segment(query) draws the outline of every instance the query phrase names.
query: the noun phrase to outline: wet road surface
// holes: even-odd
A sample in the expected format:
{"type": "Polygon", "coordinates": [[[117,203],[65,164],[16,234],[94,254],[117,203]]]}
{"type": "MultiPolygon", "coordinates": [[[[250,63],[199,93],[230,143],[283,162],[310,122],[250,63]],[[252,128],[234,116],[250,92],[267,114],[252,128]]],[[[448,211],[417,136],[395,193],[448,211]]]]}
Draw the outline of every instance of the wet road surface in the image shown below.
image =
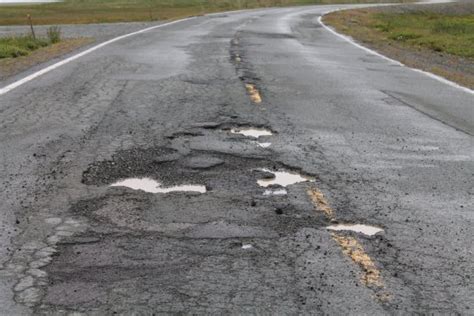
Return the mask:
{"type": "Polygon", "coordinates": [[[474,313],[473,219],[474,131],[473,95],[365,52],[324,29],[317,21],[320,15],[336,6],[258,10],[199,17],[118,41],[44,75],[0,97],[1,190],[0,315],[66,315],[79,312],[89,315],[174,313],[215,314],[337,314],[474,313]]]}

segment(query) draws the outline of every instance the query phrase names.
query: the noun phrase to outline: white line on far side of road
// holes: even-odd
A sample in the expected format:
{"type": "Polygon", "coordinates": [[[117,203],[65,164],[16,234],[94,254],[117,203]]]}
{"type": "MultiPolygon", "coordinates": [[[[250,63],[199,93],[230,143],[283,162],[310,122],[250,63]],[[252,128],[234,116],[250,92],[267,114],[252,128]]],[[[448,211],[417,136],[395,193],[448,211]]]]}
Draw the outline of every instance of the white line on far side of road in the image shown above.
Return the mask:
{"type": "Polygon", "coordinates": [[[371,54],[375,55],[384,59],[390,62],[400,66],[406,67],[414,71],[425,75],[450,86],[461,90],[465,92],[470,94],[474,94],[474,90],[468,88],[429,72],[407,66],[400,62],[383,55],[373,50],[363,46],[357,43],[351,38],[337,32],[333,29],[322,22],[322,17],[326,14],[337,11],[339,10],[333,10],[324,13],[318,18],[318,22],[327,30],[337,36],[347,41],[357,47],[371,54]]]}
{"type": "Polygon", "coordinates": [[[94,51],[105,46],[125,38],[149,31],[154,29],[163,27],[171,25],[176,23],[186,21],[194,18],[192,17],[182,19],[150,27],[137,31],[119,36],[99,44],[81,52],[58,62],[40,70],[19,80],[8,85],[0,89],[0,95],[5,94],[14,89],[28,82],[53,70],[59,67],[77,59],[94,51]]]}

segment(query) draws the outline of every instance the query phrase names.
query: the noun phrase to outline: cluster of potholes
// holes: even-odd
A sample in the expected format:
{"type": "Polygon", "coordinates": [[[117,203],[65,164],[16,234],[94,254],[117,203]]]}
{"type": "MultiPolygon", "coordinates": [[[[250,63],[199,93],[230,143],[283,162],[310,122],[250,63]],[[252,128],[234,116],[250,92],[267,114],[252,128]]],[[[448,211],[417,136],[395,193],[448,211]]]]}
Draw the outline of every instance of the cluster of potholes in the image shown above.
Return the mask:
{"type": "MultiPolygon", "coordinates": [[[[211,191],[216,187],[222,188],[235,189],[227,185],[229,177],[224,174],[237,172],[244,175],[248,172],[256,175],[255,184],[264,189],[263,195],[287,195],[286,186],[302,182],[314,182],[316,177],[292,170],[281,164],[262,158],[247,157],[215,152],[199,151],[183,154],[174,149],[163,147],[146,149],[135,149],[121,152],[108,161],[103,161],[92,165],[83,173],[83,183],[97,185],[109,185],[113,187],[125,187],[150,193],[193,192],[202,194],[211,191]],[[184,184],[176,184],[181,180],[184,184]],[[205,181],[209,184],[201,184],[205,181]]],[[[254,139],[253,143],[262,148],[267,148],[271,146],[271,142],[260,142],[261,138],[271,136],[275,133],[269,129],[262,127],[239,126],[228,130],[232,134],[240,134],[248,138],[254,139]]]]}
{"type": "MultiPolygon", "coordinates": [[[[111,184],[111,186],[120,187],[120,186],[152,193],[190,192],[206,193],[206,186],[193,184],[175,185],[167,187],[163,187],[161,183],[156,180],[146,177],[141,178],[126,178],[111,184]]],[[[282,171],[274,171],[264,168],[259,171],[274,175],[274,179],[266,179],[258,180],[257,183],[262,187],[268,187],[272,185],[279,186],[285,186],[306,181],[314,181],[313,177],[303,176],[296,172],[282,171]]],[[[269,136],[273,135],[272,131],[265,128],[243,127],[229,129],[232,134],[239,134],[256,139],[255,144],[263,148],[271,147],[271,142],[260,142],[258,141],[261,136],[269,136]]],[[[195,169],[208,169],[223,164],[224,160],[213,157],[207,157],[203,158],[195,157],[188,162],[188,167],[195,169]]],[[[281,189],[276,191],[266,190],[264,195],[276,194],[281,195],[284,190],[281,189]]]]}
{"type": "MultiPolygon", "coordinates": [[[[275,190],[269,189],[265,190],[264,195],[284,195],[288,193],[283,187],[305,181],[314,182],[314,177],[303,175],[297,172],[283,170],[271,170],[267,168],[260,168],[255,170],[265,173],[266,177],[257,181],[258,186],[266,188],[276,188],[275,190]]],[[[142,178],[129,178],[121,180],[111,184],[114,187],[127,187],[131,189],[144,191],[151,193],[192,192],[207,193],[206,185],[190,184],[176,185],[165,187],[158,181],[147,177],[142,178]]],[[[261,136],[271,136],[272,132],[268,129],[262,128],[255,128],[248,127],[244,128],[234,128],[229,131],[234,134],[240,134],[257,139],[261,136]]],[[[197,158],[191,159],[190,165],[196,169],[214,167],[224,163],[221,159],[208,157],[210,158],[204,160],[197,158]]],[[[271,142],[262,143],[255,141],[257,145],[265,148],[270,146],[271,142]]]]}
{"type": "MultiPolygon", "coordinates": [[[[257,189],[262,189],[261,196],[288,196],[288,186],[304,182],[315,182],[316,177],[267,159],[241,156],[216,152],[194,151],[187,153],[181,153],[175,149],[164,147],[156,147],[147,149],[134,149],[118,153],[109,160],[92,164],[83,174],[83,183],[90,185],[121,187],[156,194],[166,194],[176,192],[196,194],[204,194],[216,189],[245,192],[250,196],[254,194],[256,183],[257,189]]],[[[257,146],[267,148],[271,146],[271,141],[260,142],[261,137],[272,137],[275,133],[270,128],[262,127],[239,126],[228,129],[231,134],[240,134],[253,140],[257,146]]],[[[325,227],[329,230],[336,231],[350,231],[370,236],[383,232],[381,228],[373,226],[360,224],[334,224],[325,227]]]]}

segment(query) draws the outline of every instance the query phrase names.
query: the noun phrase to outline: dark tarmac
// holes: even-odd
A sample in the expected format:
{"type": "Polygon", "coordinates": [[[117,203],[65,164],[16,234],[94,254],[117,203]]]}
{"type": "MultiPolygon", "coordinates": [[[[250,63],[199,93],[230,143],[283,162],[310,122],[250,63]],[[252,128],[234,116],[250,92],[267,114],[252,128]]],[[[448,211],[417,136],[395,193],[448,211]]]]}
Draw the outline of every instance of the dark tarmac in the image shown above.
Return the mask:
{"type": "Polygon", "coordinates": [[[382,315],[403,314],[474,314],[473,255],[474,95],[371,54],[330,33],[317,22],[319,15],[337,6],[304,7],[254,10],[198,17],[117,41],[67,64],[0,96],[0,145],[1,151],[0,230],[0,315],[33,315],[286,314],[382,315]],[[130,178],[150,178],[165,188],[184,185],[204,185],[205,192],[152,193],[111,184],[130,178]],[[373,235],[352,231],[327,230],[328,225],[365,224],[384,230],[373,235]],[[288,185],[260,185],[283,171],[299,181],[288,185]],[[268,130],[273,134],[254,137],[234,133],[239,129],[251,127],[268,130]]]}

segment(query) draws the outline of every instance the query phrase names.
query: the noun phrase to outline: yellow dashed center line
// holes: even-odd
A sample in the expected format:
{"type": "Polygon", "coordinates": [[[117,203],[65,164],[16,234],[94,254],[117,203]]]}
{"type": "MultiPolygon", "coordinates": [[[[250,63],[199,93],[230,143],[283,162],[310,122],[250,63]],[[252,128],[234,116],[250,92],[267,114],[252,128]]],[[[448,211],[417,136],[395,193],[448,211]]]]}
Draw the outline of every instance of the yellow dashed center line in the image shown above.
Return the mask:
{"type": "MultiPolygon", "coordinates": [[[[385,291],[385,286],[379,270],[372,259],[365,251],[362,245],[353,237],[347,236],[337,233],[331,233],[332,237],[341,249],[344,255],[348,256],[352,261],[360,267],[362,275],[361,274],[360,282],[366,286],[372,288],[377,291],[376,295],[379,300],[384,301],[390,300],[391,296],[389,293],[385,291]]],[[[307,192],[310,199],[316,210],[320,212],[323,212],[326,218],[331,221],[335,220],[335,213],[321,191],[313,186],[307,192]]]]}
{"type": "Polygon", "coordinates": [[[355,238],[338,234],[333,233],[332,236],[334,240],[338,243],[342,250],[344,254],[351,258],[353,262],[360,266],[363,272],[361,279],[362,283],[368,286],[383,287],[383,281],[382,283],[380,272],[375,265],[373,261],[370,257],[364,250],[362,246],[355,238]]]}
{"type": "Polygon", "coordinates": [[[262,101],[262,99],[258,90],[255,86],[256,85],[252,84],[246,83],[245,86],[252,102],[257,103],[261,103],[262,101]]]}
{"type": "Polygon", "coordinates": [[[316,208],[319,211],[323,212],[328,220],[334,220],[334,213],[324,196],[323,193],[316,188],[312,188],[307,191],[307,192],[313,204],[316,208]]]}

